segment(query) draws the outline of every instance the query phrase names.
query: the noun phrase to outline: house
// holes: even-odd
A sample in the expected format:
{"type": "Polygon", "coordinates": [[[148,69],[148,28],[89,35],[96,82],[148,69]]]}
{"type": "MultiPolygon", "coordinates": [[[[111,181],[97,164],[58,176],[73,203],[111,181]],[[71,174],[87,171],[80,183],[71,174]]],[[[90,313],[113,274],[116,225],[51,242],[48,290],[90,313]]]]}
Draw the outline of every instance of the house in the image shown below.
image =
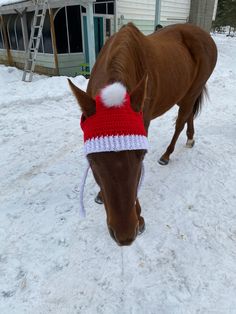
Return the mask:
{"type": "Polygon", "coordinates": [[[76,75],[86,70],[86,63],[92,67],[99,52],[105,41],[123,25],[130,21],[134,23],[144,34],[149,34],[153,32],[157,23],[164,26],[177,23],[184,23],[189,21],[204,27],[208,30],[212,20],[214,6],[216,6],[216,0],[134,0],[32,0],[0,0],[0,63],[15,66],[19,68],[24,68],[25,58],[31,31],[31,27],[37,1],[48,1],[48,9],[46,13],[41,39],[38,51],[35,72],[51,75],[76,75]],[[208,23],[204,23],[206,14],[208,23]]]}

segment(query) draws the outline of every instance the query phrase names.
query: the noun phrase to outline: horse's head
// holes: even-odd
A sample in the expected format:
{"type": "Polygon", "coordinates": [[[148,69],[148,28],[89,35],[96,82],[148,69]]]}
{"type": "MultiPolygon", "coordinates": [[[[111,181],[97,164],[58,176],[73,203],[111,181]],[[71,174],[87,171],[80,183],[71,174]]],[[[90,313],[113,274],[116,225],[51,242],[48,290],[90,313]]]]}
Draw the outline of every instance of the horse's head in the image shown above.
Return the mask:
{"type": "Polygon", "coordinates": [[[81,126],[84,132],[85,147],[85,151],[95,179],[101,190],[101,195],[105,206],[107,217],[107,222],[110,234],[115,241],[120,245],[128,245],[132,243],[136,237],[144,222],[140,214],[140,207],[137,198],[137,192],[142,170],[142,162],[147,149],[147,144],[146,131],[143,124],[142,110],[144,102],[147,80],[145,76],[129,95],[121,84],[117,83],[110,85],[99,92],[95,99],[75,86],[70,80],[69,82],[70,86],[82,110],[81,126]],[[118,92],[115,86],[117,84],[118,92]]]}

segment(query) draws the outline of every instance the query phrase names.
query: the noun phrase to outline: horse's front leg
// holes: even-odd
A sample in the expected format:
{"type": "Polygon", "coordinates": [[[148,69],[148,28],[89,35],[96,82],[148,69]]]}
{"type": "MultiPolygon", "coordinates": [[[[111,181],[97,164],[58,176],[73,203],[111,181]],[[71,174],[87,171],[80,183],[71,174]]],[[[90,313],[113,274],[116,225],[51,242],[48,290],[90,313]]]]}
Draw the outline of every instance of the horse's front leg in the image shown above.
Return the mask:
{"type": "Polygon", "coordinates": [[[139,230],[138,234],[140,235],[141,234],[145,231],[145,221],[143,217],[141,215],[141,208],[138,198],[136,200],[136,212],[138,217],[139,223],[139,230]]]}

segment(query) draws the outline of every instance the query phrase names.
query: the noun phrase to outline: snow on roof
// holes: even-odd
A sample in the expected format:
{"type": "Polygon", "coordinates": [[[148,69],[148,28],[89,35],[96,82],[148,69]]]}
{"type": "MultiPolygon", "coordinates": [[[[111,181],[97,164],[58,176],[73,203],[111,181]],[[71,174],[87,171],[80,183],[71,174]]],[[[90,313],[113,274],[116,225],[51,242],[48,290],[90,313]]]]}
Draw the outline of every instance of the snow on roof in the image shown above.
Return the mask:
{"type": "MultiPolygon", "coordinates": [[[[0,7],[6,5],[11,5],[22,2],[28,2],[28,0],[0,0],[0,7]]],[[[79,2],[86,4],[88,2],[94,2],[94,0],[80,0],[79,2]]],[[[55,2],[57,1],[52,1],[55,2]]]]}
{"type": "Polygon", "coordinates": [[[0,6],[6,5],[10,5],[16,3],[23,2],[26,0],[0,0],[0,6]]]}

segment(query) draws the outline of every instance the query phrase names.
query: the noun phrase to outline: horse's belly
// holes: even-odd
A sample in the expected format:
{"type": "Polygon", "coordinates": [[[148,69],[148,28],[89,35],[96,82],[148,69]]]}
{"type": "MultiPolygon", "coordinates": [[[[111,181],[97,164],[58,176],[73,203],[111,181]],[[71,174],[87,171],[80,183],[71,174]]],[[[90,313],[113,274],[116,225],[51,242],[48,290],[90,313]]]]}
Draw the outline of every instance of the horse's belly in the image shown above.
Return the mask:
{"type": "Polygon", "coordinates": [[[170,104],[166,106],[158,106],[158,105],[154,107],[154,110],[153,110],[151,119],[154,119],[162,115],[173,107],[176,103],[171,103],[173,104],[170,104]]]}
{"type": "Polygon", "coordinates": [[[178,104],[187,94],[192,84],[194,70],[192,66],[186,67],[184,64],[182,67],[179,65],[175,65],[175,72],[170,70],[170,75],[160,76],[157,84],[158,88],[154,89],[155,91],[151,98],[152,99],[151,104],[152,110],[151,110],[153,118],[157,117],[163,114],[176,104],[178,104]]]}
{"type": "Polygon", "coordinates": [[[167,83],[164,89],[164,87],[163,86],[162,92],[157,95],[157,96],[153,98],[151,104],[150,104],[152,108],[151,113],[152,111],[152,119],[162,115],[163,114],[173,107],[175,104],[179,104],[181,100],[185,97],[190,87],[190,83],[189,80],[185,80],[187,81],[183,81],[179,84],[178,85],[177,83],[175,87],[171,89],[171,86],[167,87],[168,85],[167,83]]]}

